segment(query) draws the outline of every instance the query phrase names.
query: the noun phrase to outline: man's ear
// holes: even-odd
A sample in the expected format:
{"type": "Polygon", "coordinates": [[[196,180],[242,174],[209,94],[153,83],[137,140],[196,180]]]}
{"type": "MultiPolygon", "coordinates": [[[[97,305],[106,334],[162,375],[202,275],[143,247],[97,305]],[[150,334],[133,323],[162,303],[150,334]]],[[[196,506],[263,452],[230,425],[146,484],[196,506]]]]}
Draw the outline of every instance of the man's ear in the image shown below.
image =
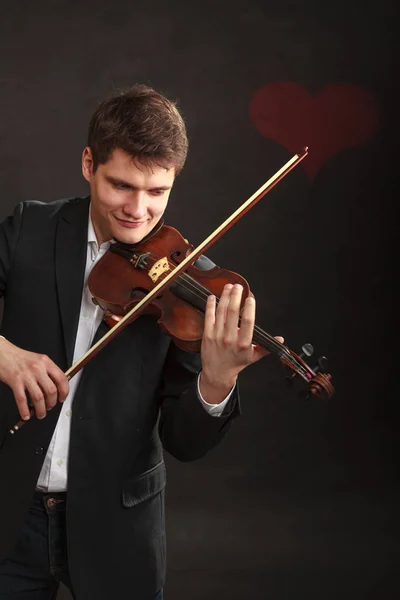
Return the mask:
{"type": "Polygon", "coordinates": [[[89,146],[88,146],[84,148],[82,155],[82,173],[84,178],[89,182],[91,181],[91,178],[93,174],[93,159],[92,152],[89,146]]]}

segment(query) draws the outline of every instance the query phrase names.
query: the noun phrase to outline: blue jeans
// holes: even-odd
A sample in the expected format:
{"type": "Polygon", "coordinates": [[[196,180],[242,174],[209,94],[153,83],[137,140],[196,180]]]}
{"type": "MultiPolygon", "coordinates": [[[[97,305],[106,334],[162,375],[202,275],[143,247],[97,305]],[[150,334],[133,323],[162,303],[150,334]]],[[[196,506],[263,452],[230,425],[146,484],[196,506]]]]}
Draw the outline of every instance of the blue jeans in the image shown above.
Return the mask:
{"type": "MultiPolygon", "coordinates": [[[[66,513],[66,493],[47,493],[35,492],[34,498],[14,552],[6,560],[0,560],[0,600],[55,600],[61,582],[69,588],[74,599],[76,599],[69,575],[65,525],[66,513]]],[[[161,589],[155,596],[153,600],[162,600],[163,594],[161,589]]]]}

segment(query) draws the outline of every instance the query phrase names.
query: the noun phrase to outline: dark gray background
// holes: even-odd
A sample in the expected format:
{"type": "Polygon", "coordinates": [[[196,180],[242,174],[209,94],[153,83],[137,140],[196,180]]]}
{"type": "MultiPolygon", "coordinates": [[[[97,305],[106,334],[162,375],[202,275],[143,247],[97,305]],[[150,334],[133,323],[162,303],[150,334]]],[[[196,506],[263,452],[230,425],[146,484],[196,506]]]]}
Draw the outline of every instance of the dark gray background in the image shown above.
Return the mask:
{"type": "MultiPolygon", "coordinates": [[[[371,92],[380,108],[380,128],[362,145],[342,150],[324,165],[311,184],[300,165],[208,253],[219,265],[245,275],[258,301],[257,323],[274,335],[282,334],[295,351],[307,340],[329,358],[337,393],[332,402],[302,401],[283,385],[283,368],[271,358],[250,367],[241,377],[243,415],[222,445],[200,462],[181,464],[167,456],[169,479],[167,491],[168,572],[165,600],[236,599],[284,600],[311,599],[390,599],[399,597],[397,514],[399,491],[394,458],[397,437],[394,334],[395,313],[390,291],[396,276],[393,254],[397,223],[394,217],[395,153],[394,142],[398,103],[395,57],[395,3],[344,1],[328,4],[315,0],[179,2],[58,1],[2,3],[0,22],[0,218],[4,218],[21,199],[50,200],[88,192],[79,168],[89,118],[98,101],[115,88],[143,81],[178,101],[187,123],[191,146],[187,165],[176,183],[166,218],[195,244],[201,241],[291,156],[282,146],[263,137],[250,122],[249,107],[254,91],[273,81],[293,81],[314,94],[327,85],[347,82],[371,92]]],[[[65,589],[60,590],[59,600],[70,598],[65,589]]]]}

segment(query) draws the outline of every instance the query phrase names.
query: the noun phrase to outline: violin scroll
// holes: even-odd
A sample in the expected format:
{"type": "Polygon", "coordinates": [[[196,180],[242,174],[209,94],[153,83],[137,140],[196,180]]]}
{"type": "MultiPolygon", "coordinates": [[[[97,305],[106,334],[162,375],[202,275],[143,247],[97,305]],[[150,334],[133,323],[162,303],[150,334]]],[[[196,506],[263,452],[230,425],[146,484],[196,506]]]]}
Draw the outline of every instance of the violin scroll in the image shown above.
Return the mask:
{"type": "Polygon", "coordinates": [[[333,386],[331,382],[331,375],[326,373],[318,373],[311,380],[309,384],[309,394],[305,397],[309,398],[312,394],[322,399],[327,400],[331,398],[334,394],[334,390],[333,386]]]}
{"type": "Polygon", "coordinates": [[[290,351],[293,358],[295,359],[293,363],[281,358],[286,367],[290,368],[293,372],[285,377],[285,381],[291,386],[297,375],[301,376],[308,384],[308,390],[306,393],[302,392],[301,397],[309,398],[313,395],[319,398],[326,400],[330,399],[334,394],[334,388],[331,382],[331,375],[326,372],[328,361],[326,357],[322,356],[318,358],[317,364],[314,368],[310,368],[305,361],[303,357],[311,357],[315,350],[311,344],[307,343],[302,346],[302,352],[298,355],[290,351]]]}

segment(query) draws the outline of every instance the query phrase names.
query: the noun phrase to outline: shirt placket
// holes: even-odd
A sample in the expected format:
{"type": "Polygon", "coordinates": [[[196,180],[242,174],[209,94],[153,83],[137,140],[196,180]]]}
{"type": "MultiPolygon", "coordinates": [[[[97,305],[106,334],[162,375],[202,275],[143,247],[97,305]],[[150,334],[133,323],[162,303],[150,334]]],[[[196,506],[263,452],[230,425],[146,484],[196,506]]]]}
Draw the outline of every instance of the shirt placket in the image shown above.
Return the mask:
{"type": "MultiPolygon", "coordinates": [[[[49,448],[51,459],[44,467],[42,474],[47,481],[47,488],[53,491],[64,490],[66,486],[72,409],[72,403],[82,374],[81,370],[70,380],[70,391],[67,398],[64,402],[49,448]]],[[[105,243],[98,249],[97,242],[91,241],[89,243],[84,287],[80,311],[78,333],[74,351],[73,362],[75,362],[85,354],[91,346],[93,338],[102,318],[101,308],[93,304],[87,285],[87,280],[92,269],[108,249],[109,244],[105,243]]]]}

